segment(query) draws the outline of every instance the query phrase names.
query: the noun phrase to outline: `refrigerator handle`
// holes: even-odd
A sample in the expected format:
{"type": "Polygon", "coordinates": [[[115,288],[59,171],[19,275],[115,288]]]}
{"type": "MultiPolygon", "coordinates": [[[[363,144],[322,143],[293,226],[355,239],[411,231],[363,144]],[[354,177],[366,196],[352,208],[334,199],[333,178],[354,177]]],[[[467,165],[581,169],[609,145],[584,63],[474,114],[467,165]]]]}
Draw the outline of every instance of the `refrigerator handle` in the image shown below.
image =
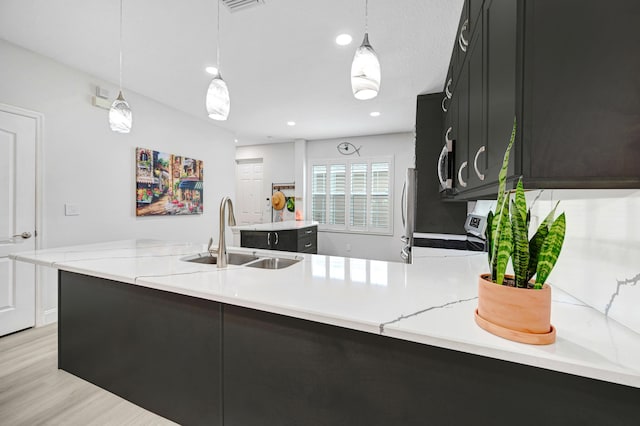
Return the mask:
{"type": "Polygon", "coordinates": [[[406,200],[406,193],[407,181],[405,180],[402,191],[401,202],[401,206],[402,224],[404,229],[406,225],[406,215],[405,211],[407,207],[405,202],[406,200]]]}

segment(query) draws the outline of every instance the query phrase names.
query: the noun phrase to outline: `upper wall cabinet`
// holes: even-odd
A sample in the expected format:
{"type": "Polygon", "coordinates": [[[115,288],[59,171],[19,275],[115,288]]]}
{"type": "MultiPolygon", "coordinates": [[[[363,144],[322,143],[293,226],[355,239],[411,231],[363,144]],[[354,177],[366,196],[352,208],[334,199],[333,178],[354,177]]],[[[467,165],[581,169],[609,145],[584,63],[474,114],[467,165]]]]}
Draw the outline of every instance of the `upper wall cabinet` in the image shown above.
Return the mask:
{"type": "Polygon", "coordinates": [[[442,98],[443,124],[442,140],[453,139],[451,187],[445,191],[447,197],[462,200],[495,196],[499,171],[515,118],[517,122],[517,136],[509,169],[510,186],[522,175],[526,188],[640,188],[640,56],[637,52],[640,40],[636,25],[640,20],[640,2],[633,0],[611,0],[607,2],[588,0],[467,0],[464,5],[442,98]]]}

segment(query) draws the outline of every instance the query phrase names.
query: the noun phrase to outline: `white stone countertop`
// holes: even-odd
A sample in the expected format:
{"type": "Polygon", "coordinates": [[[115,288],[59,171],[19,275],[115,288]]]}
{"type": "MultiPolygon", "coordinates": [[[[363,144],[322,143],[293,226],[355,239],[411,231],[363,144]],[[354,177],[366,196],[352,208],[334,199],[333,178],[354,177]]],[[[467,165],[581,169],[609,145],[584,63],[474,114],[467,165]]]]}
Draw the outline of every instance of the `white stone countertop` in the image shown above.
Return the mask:
{"type": "Polygon", "coordinates": [[[318,225],[318,221],[299,221],[292,220],[288,221],[266,223],[247,225],[243,225],[235,226],[231,227],[232,231],[235,232],[243,230],[256,231],[278,231],[295,229],[299,229],[318,225]]]}
{"type": "Polygon", "coordinates": [[[640,335],[584,304],[557,288],[553,289],[552,322],[557,329],[557,342],[544,346],[527,345],[506,340],[486,332],[474,323],[474,313],[477,303],[477,276],[486,270],[486,253],[422,249],[414,255],[414,265],[392,262],[235,248],[229,251],[303,259],[292,266],[277,271],[230,265],[227,269],[218,269],[213,265],[184,262],[181,258],[206,251],[205,245],[148,240],[129,240],[11,254],[12,259],[79,273],[314,321],[552,370],[578,375],[640,388],[640,335]]]}

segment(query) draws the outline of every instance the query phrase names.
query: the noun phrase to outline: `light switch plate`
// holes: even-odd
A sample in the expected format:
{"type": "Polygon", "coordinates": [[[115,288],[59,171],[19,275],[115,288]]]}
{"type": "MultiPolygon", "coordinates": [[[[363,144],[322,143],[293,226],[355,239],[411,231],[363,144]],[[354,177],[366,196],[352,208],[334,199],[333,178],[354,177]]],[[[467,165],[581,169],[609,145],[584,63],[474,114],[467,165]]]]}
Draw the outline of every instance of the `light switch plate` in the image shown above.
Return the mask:
{"type": "Polygon", "coordinates": [[[69,203],[65,204],[65,216],[76,216],[80,215],[80,208],[78,204],[72,204],[69,203]]]}

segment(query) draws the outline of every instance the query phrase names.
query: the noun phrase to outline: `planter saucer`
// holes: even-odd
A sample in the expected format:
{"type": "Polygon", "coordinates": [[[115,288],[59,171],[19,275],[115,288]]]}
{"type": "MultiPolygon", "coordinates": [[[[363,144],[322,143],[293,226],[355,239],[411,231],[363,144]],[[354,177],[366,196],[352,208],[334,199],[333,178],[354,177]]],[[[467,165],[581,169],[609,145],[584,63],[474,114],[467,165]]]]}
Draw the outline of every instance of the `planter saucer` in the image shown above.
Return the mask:
{"type": "Polygon", "coordinates": [[[538,345],[547,345],[555,342],[556,336],[556,329],[552,324],[549,333],[530,333],[513,330],[495,324],[481,317],[476,308],[475,313],[475,320],[478,326],[487,331],[493,334],[506,339],[522,343],[538,345]]]}

